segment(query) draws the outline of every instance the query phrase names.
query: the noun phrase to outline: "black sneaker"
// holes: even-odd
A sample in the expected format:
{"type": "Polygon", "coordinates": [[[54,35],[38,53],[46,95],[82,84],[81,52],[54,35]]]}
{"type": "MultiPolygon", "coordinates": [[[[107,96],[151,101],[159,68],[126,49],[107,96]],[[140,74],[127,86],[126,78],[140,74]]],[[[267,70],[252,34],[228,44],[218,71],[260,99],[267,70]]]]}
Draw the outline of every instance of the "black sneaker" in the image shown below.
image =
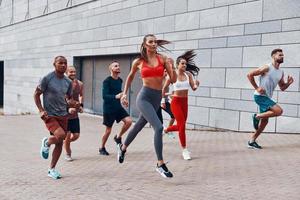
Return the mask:
{"type": "Polygon", "coordinates": [[[163,164],[160,166],[157,165],[156,170],[162,177],[167,178],[172,178],[173,176],[173,175],[168,169],[165,164],[163,164]]]}
{"type": "Polygon", "coordinates": [[[125,151],[123,150],[122,149],[122,144],[118,144],[117,147],[118,145],[118,156],[117,154],[118,157],[117,158],[119,162],[119,163],[123,163],[123,162],[125,158],[126,149],[125,151]]]}
{"type": "Polygon", "coordinates": [[[117,135],[114,136],[114,141],[115,141],[117,145],[122,144],[121,138],[117,138],[117,135]]]}
{"type": "Polygon", "coordinates": [[[104,146],[103,148],[101,148],[99,149],[99,153],[100,155],[104,155],[108,156],[109,154],[106,150],[104,146]]]}
{"type": "Polygon", "coordinates": [[[262,149],[262,147],[255,142],[256,141],[252,142],[248,141],[248,148],[257,149],[262,149]]]}
{"type": "Polygon", "coordinates": [[[257,114],[253,114],[252,117],[253,122],[253,126],[255,129],[256,131],[258,129],[259,123],[260,120],[256,118],[257,114]]]}

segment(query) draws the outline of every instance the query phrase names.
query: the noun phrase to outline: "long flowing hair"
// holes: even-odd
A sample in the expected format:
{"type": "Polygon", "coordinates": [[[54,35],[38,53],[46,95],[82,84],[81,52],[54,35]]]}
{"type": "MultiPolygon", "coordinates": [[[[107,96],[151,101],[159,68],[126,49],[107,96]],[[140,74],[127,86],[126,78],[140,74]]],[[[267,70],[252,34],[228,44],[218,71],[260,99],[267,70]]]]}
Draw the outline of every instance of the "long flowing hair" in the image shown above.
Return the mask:
{"type": "MultiPolygon", "coordinates": [[[[148,61],[148,57],[145,45],[147,40],[147,37],[155,37],[155,35],[153,34],[148,34],[144,36],[143,41],[143,42],[140,47],[140,55],[138,57],[146,61],[146,62],[148,61]]],[[[157,43],[158,49],[164,51],[170,51],[165,47],[164,46],[164,45],[169,44],[172,42],[165,40],[159,39],[155,41],[157,41],[157,43]]]]}
{"type": "Polygon", "coordinates": [[[195,50],[190,50],[185,52],[176,59],[176,64],[178,65],[181,60],[182,59],[186,60],[186,71],[189,71],[194,76],[198,75],[199,71],[199,67],[197,67],[194,61],[194,59],[196,55],[197,54],[193,51],[195,50]]]}

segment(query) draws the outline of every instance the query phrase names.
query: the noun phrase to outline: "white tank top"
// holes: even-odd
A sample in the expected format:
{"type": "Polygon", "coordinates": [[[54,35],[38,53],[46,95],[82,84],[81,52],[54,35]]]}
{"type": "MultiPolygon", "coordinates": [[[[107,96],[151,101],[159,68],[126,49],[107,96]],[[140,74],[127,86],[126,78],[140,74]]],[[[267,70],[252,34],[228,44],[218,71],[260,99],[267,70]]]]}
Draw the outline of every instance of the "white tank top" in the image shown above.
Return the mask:
{"type": "Polygon", "coordinates": [[[179,81],[177,78],[177,80],[173,85],[173,91],[184,90],[188,90],[190,87],[189,80],[189,76],[185,73],[184,73],[187,79],[183,81],[179,81]]]}
{"type": "MultiPolygon", "coordinates": [[[[262,87],[266,92],[267,93],[263,95],[266,96],[270,98],[272,98],[273,92],[275,89],[278,83],[281,79],[283,75],[283,71],[281,69],[277,69],[270,63],[269,65],[268,63],[269,69],[269,71],[263,75],[259,76],[259,87],[262,87]]],[[[257,95],[262,95],[255,91],[254,94],[257,95]]]]}

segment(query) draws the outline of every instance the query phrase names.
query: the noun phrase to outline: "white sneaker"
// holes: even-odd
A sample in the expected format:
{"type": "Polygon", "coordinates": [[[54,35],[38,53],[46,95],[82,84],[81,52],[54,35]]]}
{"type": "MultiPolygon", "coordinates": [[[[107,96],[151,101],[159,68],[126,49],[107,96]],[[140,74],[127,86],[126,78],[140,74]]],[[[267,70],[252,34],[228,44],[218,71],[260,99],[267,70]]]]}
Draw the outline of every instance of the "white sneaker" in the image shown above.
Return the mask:
{"type": "Polygon", "coordinates": [[[182,155],[184,160],[191,160],[190,152],[185,148],[184,150],[183,148],[182,155]]]}
{"type": "Polygon", "coordinates": [[[72,157],[70,155],[66,155],[65,158],[65,160],[70,162],[73,161],[72,157]]]}

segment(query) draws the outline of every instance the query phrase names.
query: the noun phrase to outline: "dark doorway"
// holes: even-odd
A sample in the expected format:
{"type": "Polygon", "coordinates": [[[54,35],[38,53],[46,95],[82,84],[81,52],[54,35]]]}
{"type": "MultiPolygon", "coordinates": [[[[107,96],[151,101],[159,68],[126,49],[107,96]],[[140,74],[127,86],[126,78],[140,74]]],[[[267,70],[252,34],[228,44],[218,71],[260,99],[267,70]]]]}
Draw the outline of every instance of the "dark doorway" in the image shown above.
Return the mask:
{"type": "Polygon", "coordinates": [[[4,96],[4,62],[2,61],[0,61],[0,108],[3,108],[4,96]]]}

